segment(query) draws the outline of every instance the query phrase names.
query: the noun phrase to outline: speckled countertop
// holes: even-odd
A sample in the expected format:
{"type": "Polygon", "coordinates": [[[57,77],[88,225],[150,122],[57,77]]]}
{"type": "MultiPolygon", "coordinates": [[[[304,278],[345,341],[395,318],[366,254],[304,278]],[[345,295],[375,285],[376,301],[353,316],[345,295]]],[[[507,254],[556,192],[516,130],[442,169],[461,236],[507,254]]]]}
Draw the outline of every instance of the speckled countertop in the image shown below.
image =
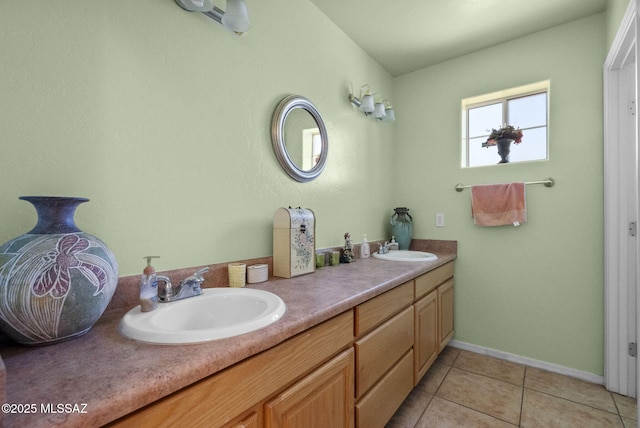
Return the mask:
{"type": "Polygon", "coordinates": [[[295,335],[413,278],[455,259],[458,247],[454,241],[413,240],[412,249],[430,251],[440,256],[436,262],[391,262],[369,258],[351,264],[319,268],[315,273],[288,279],[270,277],[269,281],[246,286],[270,291],[281,297],[288,307],[281,320],[263,329],[232,338],[191,345],[157,345],[140,343],[120,336],[117,328],[120,318],[137,303],[127,303],[124,290],[90,331],[84,336],[51,346],[27,347],[16,345],[7,339],[0,342],[0,366],[4,361],[6,386],[4,403],[16,404],[13,409],[20,412],[4,414],[4,427],[84,427],[104,425],[248,357],[274,346],[295,335]]]}

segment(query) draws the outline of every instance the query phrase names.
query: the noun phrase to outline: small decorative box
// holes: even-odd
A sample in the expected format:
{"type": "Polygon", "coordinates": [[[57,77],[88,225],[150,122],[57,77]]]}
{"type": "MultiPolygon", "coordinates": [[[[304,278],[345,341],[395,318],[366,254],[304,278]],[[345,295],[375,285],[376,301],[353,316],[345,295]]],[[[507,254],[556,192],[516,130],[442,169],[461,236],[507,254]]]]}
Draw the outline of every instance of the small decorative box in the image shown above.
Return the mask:
{"type": "Polygon", "coordinates": [[[248,283],[257,283],[266,281],[268,278],[268,264],[258,264],[256,265],[252,265],[247,267],[247,279],[248,283]]]}
{"type": "Polygon", "coordinates": [[[273,275],[279,277],[288,278],[309,273],[315,272],[315,220],[314,213],[310,209],[292,208],[280,208],[274,213],[273,234],[273,275]]]}

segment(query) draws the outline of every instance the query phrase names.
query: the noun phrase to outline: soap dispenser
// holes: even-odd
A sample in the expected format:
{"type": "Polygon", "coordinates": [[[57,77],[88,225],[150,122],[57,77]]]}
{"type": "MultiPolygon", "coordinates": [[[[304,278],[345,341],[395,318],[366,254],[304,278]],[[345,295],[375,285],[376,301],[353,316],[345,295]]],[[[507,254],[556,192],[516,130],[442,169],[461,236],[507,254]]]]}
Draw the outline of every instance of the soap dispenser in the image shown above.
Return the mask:
{"type": "Polygon", "coordinates": [[[367,239],[367,235],[363,233],[363,241],[361,245],[360,252],[360,257],[362,258],[366,258],[370,257],[370,245],[367,239]]]}
{"type": "Polygon", "coordinates": [[[157,308],[158,303],[157,280],[155,269],[151,264],[151,259],[158,258],[160,256],[147,256],[143,258],[147,260],[147,265],[144,269],[143,273],[141,277],[140,300],[141,312],[150,312],[157,308]]]}
{"type": "Polygon", "coordinates": [[[397,241],[396,243],[395,236],[392,236],[392,239],[388,246],[389,250],[399,250],[399,245],[397,241]]]}

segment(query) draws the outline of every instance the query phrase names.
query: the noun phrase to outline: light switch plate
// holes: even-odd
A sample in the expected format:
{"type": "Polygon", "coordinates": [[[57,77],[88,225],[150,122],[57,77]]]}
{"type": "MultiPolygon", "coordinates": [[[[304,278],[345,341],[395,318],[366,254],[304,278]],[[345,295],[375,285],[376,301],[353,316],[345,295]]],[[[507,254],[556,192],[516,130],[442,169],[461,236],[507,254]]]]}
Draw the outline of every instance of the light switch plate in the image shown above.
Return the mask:
{"type": "Polygon", "coordinates": [[[444,218],[444,214],[442,213],[437,213],[436,216],[436,226],[439,227],[444,227],[445,223],[444,218]]]}

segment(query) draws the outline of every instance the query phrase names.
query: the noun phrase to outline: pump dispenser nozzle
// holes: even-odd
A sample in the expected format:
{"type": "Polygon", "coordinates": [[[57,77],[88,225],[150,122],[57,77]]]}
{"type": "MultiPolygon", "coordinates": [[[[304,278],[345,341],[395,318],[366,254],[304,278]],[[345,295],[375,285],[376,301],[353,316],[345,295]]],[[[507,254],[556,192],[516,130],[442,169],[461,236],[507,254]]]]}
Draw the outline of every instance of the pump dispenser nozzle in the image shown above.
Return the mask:
{"type": "Polygon", "coordinates": [[[149,275],[156,272],[154,268],[151,264],[151,260],[154,259],[161,258],[158,256],[146,256],[142,258],[147,260],[147,265],[144,269],[143,273],[146,275],[149,275]]]}

